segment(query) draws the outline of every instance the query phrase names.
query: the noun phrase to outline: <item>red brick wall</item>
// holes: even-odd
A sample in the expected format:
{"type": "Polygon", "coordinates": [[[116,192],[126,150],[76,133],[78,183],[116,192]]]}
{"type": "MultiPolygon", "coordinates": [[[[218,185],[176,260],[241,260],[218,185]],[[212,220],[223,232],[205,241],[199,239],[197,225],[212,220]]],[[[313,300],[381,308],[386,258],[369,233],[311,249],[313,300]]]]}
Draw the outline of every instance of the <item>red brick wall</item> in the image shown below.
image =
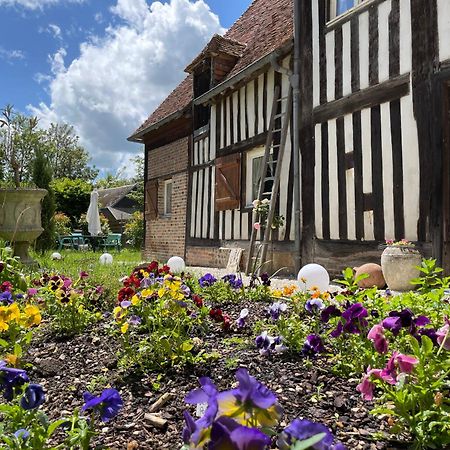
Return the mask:
{"type": "Polygon", "coordinates": [[[153,180],[157,179],[159,183],[158,190],[158,218],[146,221],[146,226],[144,258],[148,260],[155,259],[165,263],[170,256],[185,256],[185,240],[188,181],[188,138],[186,137],[164,146],[147,152],[148,158],[148,178],[153,180]],[[172,179],[172,212],[170,216],[164,216],[164,181],[168,179],[172,179]]]}
{"type": "Polygon", "coordinates": [[[222,268],[226,267],[228,262],[229,256],[229,249],[214,247],[188,246],[186,250],[186,260],[187,264],[191,266],[210,267],[222,268]]]}
{"type": "Polygon", "coordinates": [[[184,170],[187,170],[188,164],[188,142],[189,138],[185,137],[169,144],[149,151],[147,152],[148,158],[148,179],[152,179],[162,177],[166,175],[184,170]]]}

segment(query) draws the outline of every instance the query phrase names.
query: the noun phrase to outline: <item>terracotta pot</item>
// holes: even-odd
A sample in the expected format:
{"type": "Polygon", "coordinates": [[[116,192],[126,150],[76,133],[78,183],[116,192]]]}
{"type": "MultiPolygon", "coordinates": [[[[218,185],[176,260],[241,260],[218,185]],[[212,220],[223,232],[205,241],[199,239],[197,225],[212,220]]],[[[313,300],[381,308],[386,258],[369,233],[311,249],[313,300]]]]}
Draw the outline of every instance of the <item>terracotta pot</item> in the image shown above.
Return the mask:
{"type": "Polygon", "coordinates": [[[15,256],[20,257],[22,263],[31,265],[34,261],[30,256],[28,252],[29,244],[35,240],[43,231],[41,224],[41,201],[48,192],[44,189],[0,189],[0,236],[13,244],[15,256]]]}
{"type": "Polygon", "coordinates": [[[381,256],[381,265],[384,277],[389,288],[394,291],[400,291],[402,292],[416,289],[415,287],[410,281],[420,275],[420,271],[415,266],[420,266],[422,258],[421,254],[415,247],[403,245],[393,246],[387,246],[384,250],[381,256]]]}
{"type": "Polygon", "coordinates": [[[358,286],[361,288],[370,288],[374,286],[380,289],[384,288],[386,284],[385,280],[383,276],[382,269],[380,265],[372,263],[367,263],[359,267],[354,268],[355,272],[355,278],[363,274],[367,274],[370,276],[358,282],[358,286]]]}

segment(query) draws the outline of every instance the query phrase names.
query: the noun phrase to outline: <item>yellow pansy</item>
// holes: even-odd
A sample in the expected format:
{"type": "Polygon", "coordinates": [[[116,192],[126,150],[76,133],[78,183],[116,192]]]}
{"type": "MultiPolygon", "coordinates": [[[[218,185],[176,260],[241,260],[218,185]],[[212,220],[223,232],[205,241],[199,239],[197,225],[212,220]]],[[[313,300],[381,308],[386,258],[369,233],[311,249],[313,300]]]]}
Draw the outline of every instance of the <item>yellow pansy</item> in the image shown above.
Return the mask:
{"type": "Polygon", "coordinates": [[[279,290],[273,290],[272,292],[272,296],[276,297],[278,298],[282,296],[282,292],[279,290]]]}
{"type": "Polygon", "coordinates": [[[119,321],[125,317],[127,313],[127,310],[122,308],[121,306],[116,306],[113,311],[113,312],[115,319],[119,321]]]}
{"type": "Polygon", "coordinates": [[[17,303],[12,303],[8,308],[8,314],[9,318],[8,319],[9,321],[13,321],[13,320],[19,323],[20,319],[21,316],[19,307],[18,307],[17,303]]]}
{"type": "Polygon", "coordinates": [[[151,289],[146,288],[146,289],[143,290],[141,294],[141,298],[146,298],[152,296],[153,292],[151,289]]]}
{"type": "Polygon", "coordinates": [[[139,296],[137,295],[133,295],[132,299],[131,300],[132,305],[136,306],[137,305],[139,304],[141,300],[139,296]]]}
{"type": "Polygon", "coordinates": [[[7,354],[4,358],[5,362],[9,365],[15,367],[18,361],[18,357],[16,355],[12,354],[7,354]]]}
{"type": "Polygon", "coordinates": [[[123,324],[120,329],[123,335],[124,334],[128,331],[129,326],[128,322],[127,322],[123,324]]]}
{"type": "Polygon", "coordinates": [[[22,318],[22,322],[26,325],[24,326],[30,327],[34,325],[39,325],[42,319],[42,317],[40,311],[38,307],[34,305],[27,305],[24,309],[23,317],[22,318]]]}

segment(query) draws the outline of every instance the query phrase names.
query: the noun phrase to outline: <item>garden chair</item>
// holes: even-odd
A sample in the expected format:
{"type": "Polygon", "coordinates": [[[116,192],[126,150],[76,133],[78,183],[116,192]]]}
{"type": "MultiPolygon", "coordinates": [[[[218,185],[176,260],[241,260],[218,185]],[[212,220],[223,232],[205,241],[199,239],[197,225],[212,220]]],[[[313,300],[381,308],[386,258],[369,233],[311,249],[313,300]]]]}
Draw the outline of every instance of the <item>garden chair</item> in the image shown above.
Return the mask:
{"type": "Polygon", "coordinates": [[[110,249],[115,249],[119,251],[120,251],[122,246],[121,241],[121,237],[123,236],[119,233],[112,233],[114,234],[109,234],[104,241],[102,245],[105,251],[109,250],[110,249]]]}

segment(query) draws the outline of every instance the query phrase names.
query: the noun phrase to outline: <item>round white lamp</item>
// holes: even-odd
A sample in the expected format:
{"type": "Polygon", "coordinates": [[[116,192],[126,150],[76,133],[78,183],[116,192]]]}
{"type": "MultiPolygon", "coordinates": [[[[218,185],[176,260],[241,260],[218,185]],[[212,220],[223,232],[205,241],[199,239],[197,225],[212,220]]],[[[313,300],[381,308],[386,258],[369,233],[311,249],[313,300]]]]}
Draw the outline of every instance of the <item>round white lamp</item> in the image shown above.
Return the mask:
{"type": "Polygon", "coordinates": [[[318,264],[312,263],[313,264],[308,264],[302,267],[298,274],[297,278],[300,282],[300,288],[304,291],[310,291],[318,289],[322,292],[329,290],[330,279],[329,275],[326,269],[322,266],[318,264]]]}
{"type": "Polygon", "coordinates": [[[184,261],[182,257],[177,256],[173,256],[167,261],[167,265],[169,266],[171,272],[175,273],[179,273],[185,270],[186,266],[184,261]]]}
{"type": "Polygon", "coordinates": [[[113,260],[113,256],[112,255],[108,253],[105,253],[101,255],[99,259],[100,263],[104,265],[108,264],[112,264],[113,260]]]}
{"type": "Polygon", "coordinates": [[[57,252],[55,252],[51,254],[51,259],[54,260],[61,260],[62,258],[61,254],[57,252]]]}

